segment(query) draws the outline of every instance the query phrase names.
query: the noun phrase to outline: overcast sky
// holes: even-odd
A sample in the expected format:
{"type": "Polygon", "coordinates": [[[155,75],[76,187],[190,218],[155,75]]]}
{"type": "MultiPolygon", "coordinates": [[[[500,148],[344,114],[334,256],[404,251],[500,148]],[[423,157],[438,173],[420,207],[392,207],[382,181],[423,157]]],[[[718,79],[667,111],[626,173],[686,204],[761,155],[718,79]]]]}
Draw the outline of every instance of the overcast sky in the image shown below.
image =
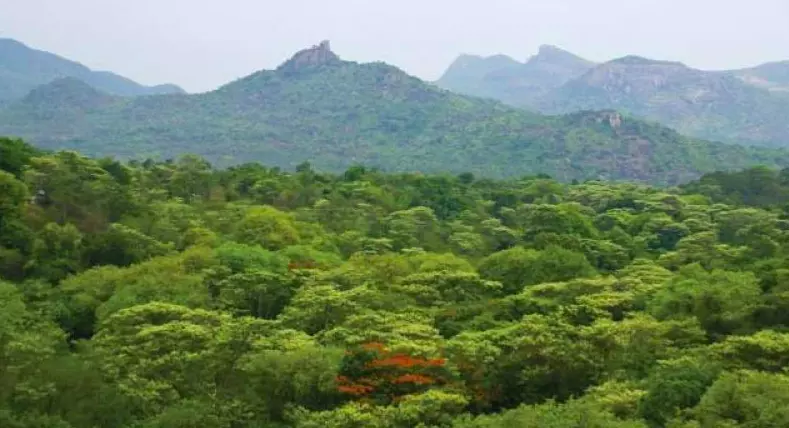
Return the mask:
{"type": "Polygon", "coordinates": [[[330,38],[333,50],[345,59],[364,62],[382,59],[424,79],[435,79],[459,53],[490,54],[503,53],[523,61],[542,44],[554,44],[592,60],[602,61],[629,54],[683,62],[694,67],[712,69],[743,67],[767,61],[789,59],[789,0],[394,0],[0,0],[0,36],[16,39],[36,48],[51,51],[94,68],[113,71],[146,84],[173,82],[190,91],[208,90],[262,68],[273,68],[300,49],[330,38]]]}

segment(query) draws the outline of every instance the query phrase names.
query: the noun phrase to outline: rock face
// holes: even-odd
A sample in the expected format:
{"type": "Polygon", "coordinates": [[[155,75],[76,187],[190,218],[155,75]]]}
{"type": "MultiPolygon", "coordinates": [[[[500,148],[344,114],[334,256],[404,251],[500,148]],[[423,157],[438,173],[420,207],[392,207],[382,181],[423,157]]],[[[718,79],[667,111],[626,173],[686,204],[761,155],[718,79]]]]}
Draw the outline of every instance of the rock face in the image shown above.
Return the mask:
{"type": "Polygon", "coordinates": [[[340,62],[340,58],[332,51],[328,40],[325,40],[320,43],[310,48],[304,49],[298,52],[290,59],[281,65],[277,70],[289,73],[296,72],[321,66],[340,62]]]}

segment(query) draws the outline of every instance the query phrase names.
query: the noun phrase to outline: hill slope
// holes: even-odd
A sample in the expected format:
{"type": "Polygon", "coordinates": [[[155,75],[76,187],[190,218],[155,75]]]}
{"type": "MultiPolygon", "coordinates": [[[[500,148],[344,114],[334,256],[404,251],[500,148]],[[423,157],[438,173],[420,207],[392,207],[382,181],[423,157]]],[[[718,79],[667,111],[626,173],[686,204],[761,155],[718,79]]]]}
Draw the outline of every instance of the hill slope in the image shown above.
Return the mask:
{"type": "Polygon", "coordinates": [[[255,161],[291,168],[305,160],[324,170],[341,170],[357,162],[389,170],[466,172],[493,177],[546,173],[563,180],[591,178],[628,179],[672,184],[698,177],[702,172],[743,167],[757,163],[789,165],[787,152],[751,149],[688,139],[668,129],[608,112],[589,112],[556,117],[538,115],[491,101],[458,95],[437,88],[384,63],[361,64],[339,60],[326,43],[300,52],[274,71],[261,71],[208,93],[191,95],[176,94],[137,98],[106,97],[72,81],[51,84],[0,111],[0,134],[20,136],[46,148],[73,148],[89,154],[139,158],[151,156],[171,157],[190,152],[205,156],[220,166],[255,161]]]}
{"type": "Polygon", "coordinates": [[[789,61],[784,61],[780,62],[774,62],[768,63],[755,67],[746,69],[729,71],[728,73],[738,77],[750,84],[767,89],[774,92],[780,92],[789,95],[789,61]]]}
{"type": "Polygon", "coordinates": [[[175,93],[185,92],[180,88],[170,84],[147,87],[121,76],[108,72],[91,70],[83,65],[48,52],[33,49],[17,41],[10,39],[0,39],[0,103],[21,98],[36,87],[64,77],[72,77],[80,79],[95,88],[110,94],[125,96],[132,96],[175,93]]]}
{"type": "Polygon", "coordinates": [[[484,73],[468,77],[464,80],[452,79],[456,68],[453,63],[438,85],[457,92],[496,99],[514,106],[524,107],[550,114],[565,113],[590,109],[614,109],[661,123],[696,137],[740,144],[779,147],[789,147],[789,124],[785,119],[789,106],[789,62],[770,63],[747,69],[718,72],[697,70],[676,62],[656,61],[635,56],[630,56],[595,65],[562,50],[542,48],[540,53],[523,66],[496,66],[490,62],[484,73]],[[534,73],[532,62],[543,64],[543,73],[534,73]]]}

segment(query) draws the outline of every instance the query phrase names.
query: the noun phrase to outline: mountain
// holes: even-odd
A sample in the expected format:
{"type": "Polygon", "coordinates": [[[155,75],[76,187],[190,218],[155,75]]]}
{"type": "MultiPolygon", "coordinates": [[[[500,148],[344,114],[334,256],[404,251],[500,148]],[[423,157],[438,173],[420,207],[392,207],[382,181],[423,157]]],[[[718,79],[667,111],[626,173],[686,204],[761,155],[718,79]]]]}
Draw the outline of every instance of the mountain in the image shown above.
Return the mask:
{"type": "Polygon", "coordinates": [[[522,63],[503,55],[498,55],[485,58],[476,56],[463,55],[456,60],[436,83],[440,87],[463,94],[492,98],[517,106],[526,106],[549,91],[582,74],[594,66],[593,63],[554,46],[542,45],[537,54],[522,63]]]}
{"type": "Polygon", "coordinates": [[[789,107],[789,62],[775,62],[741,70],[705,71],[691,68],[677,62],[658,61],[636,56],[628,56],[599,64],[594,64],[557,48],[547,46],[525,64],[497,66],[489,61],[485,70],[463,80],[455,78],[457,68],[454,63],[437,83],[441,87],[460,93],[495,99],[511,105],[551,114],[559,114],[592,109],[613,109],[658,122],[695,137],[739,144],[789,148],[789,121],[785,120],[789,107]]]}
{"type": "Polygon", "coordinates": [[[133,96],[178,93],[184,93],[182,89],[177,86],[169,84],[150,87],[144,86],[124,77],[105,71],[94,71],[83,65],[48,52],[33,49],[15,40],[9,39],[0,39],[0,103],[7,103],[12,100],[20,99],[36,87],[64,77],[71,77],[79,79],[93,87],[109,94],[124,96],[133,96]]]}
{"type": "Polygon", "coordinates": [[[497,71],[516,69],[524,65],[507,55],[498,55],[487,57],[463,54],[454,61],[443,75],[436,83],[439,87],[464,94],[495,98],[499,92],[494,88],[490,88],[485,79],[488,74],[497,71]]]}
{"type": "Polygon", "coordinates": [[[114,155],[121,158],[174,157],[188,152],[204,156],[219,166],[257,161],[290,169],[306,160],[319,169],[340,171],[357,162],[391,171],[468,172],[489,177],[507,177],[546,173],[560,179],[624,179],[672,184],[696,178],[703,172],[745,167],[754,164],[789,165],[789,153],[688,139],[669,129],[627,117],[612,111],[586,112],[550,117],[511,107],[498,102],[455,94],[438,88],[385,63],[360,64],[339,59],[327,42],[299,52],[275,70],[263,70],[204,94],[174,94],[132,98],[109,96],[73,79],[55,81],[0,110],[0,134],[20,136],[48,149],[75,149],[94,156],[114,155]]]}
{"type": "Polygon", "coordinates": [[[778,92],[783,92],[789,95],[789,61],[784,61],[780,62],[773,62],[760,65],[756,67],[738,70],[729,71],[728,73],[738,77],[747,83],[773,91],[778,92]]]}
{"type": "Polygon", "coordinates": [[[789,147],[789,122],[785,119],[789,110],[789,98],[774,94],[766,89],[753,85],[733,72],[711,72],[694,69],[677,62],[657,61],[635,56],[629,56],[602,64],[547,94],[533,105],[543,112],[560,113],[589,109],[616,109],[633,115],[658,121],[683,133],[702,138],[753,145],[789,147]]]}

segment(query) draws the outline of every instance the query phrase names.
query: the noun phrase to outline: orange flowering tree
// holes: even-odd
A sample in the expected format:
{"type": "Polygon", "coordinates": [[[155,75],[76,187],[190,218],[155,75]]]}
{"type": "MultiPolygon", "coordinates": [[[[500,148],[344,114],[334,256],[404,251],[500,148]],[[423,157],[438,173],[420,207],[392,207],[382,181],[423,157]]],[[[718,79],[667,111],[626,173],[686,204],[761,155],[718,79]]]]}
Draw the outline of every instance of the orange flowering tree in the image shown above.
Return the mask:
{"type": "Polygon", "coordinates": [[[442,358],[431,359],[393,352],[386,348],[383,344],[374,342],[365,344],[356,349],[347,351],[337,381],[339,391],[361,400],[386,404],[397,400],[406,395],[423,392],[432,387],[446,385],[451,378],[451,374],[446,367],[446,360],[442,358]]]}

